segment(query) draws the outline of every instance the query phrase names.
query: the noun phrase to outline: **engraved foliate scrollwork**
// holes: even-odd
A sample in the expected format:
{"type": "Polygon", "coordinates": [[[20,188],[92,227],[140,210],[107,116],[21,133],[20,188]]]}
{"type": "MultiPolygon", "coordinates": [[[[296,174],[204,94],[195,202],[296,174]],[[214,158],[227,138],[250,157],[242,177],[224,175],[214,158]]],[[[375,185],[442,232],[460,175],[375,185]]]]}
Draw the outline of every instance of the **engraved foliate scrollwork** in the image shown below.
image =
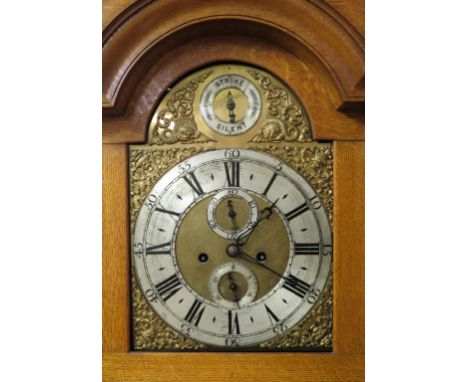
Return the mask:
{"type": "Polygon", "coordinates": [[[266,114],[265,119],[262,124],[260,132],[252,138],[252,142],[277,142],[281,141],[292,142],[307,142],[311,141],[311,128],[304,111],[298,100],[295,99],[286,89],[274,84],[270,78],[253,69],[247,72],[257,81],[264,92],[266,103],[266,114]]]}
{"type": "Polygon", "coordinates": [[[193,114],[194,108],[193,104],[197,87],[202,83],[211,75],[212,71],[208,71],[191,80],[186,84],[178,89],[174,89],[167,97],[169,97],[162,109],[157,112],[153,120],[152,127],[150,134],[149,144],[170,144],[178,142],[187,143],[202,143],[214,140],[199,131],[193,114]]]}

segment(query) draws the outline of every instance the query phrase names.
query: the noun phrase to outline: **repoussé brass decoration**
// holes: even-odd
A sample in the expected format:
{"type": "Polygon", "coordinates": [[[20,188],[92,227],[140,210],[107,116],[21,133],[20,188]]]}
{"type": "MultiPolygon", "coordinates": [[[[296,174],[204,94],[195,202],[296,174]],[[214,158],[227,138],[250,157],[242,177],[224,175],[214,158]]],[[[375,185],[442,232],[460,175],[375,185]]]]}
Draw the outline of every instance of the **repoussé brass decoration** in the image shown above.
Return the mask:
{"type": "Polygon", "coordinates": [[[182,87],[173,90],[163,99],[161,108],[153,117],[150,128],[150,138],[149,143],[158,145],[165,144],[171,144],[176,142],[191,143],[197,143],[214,141],[199,131],[193,114],[194,110],[194,104],[195,92],[200,84],[202,83],[211,75],[212,71],[207,71],[202,74],[192,79],[182,87]]]}
{"type": "Polygon", "coordinates": [[[279,84],[275,85],[270,77],[261,73],[256,70],[248,70],[248,72],[259,84],[264,93],[264,97],[266,101],[267,114],[262,124],[261,131],[253,137],[252,141],[257,142],[277,142],[281,141],[292,142],[306,142],[311,141],[311,129],[306,115],[300,103],[292,93],[279,84]]]}

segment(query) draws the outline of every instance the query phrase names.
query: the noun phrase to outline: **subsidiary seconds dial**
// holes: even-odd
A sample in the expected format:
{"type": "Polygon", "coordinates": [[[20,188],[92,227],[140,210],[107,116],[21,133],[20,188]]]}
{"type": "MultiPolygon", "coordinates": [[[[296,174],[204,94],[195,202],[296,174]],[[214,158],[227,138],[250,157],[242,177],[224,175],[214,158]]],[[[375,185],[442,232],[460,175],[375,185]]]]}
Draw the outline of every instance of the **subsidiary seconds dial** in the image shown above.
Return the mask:
{"type": "Polygon", "coordinates": [[[277,158],[254,150],[229,149],[208,151],[193,156],[170,170],[155,184],[142,205],[135,224],[133,258],[138,283],[149,304],[166,323],[189,338],[212,346],[252,346],[275,338],[294,326],[306,316],[321,295],[330,272],[332,248],[331,230],[324,207],[313,189],[303,177],[277,158]]]}

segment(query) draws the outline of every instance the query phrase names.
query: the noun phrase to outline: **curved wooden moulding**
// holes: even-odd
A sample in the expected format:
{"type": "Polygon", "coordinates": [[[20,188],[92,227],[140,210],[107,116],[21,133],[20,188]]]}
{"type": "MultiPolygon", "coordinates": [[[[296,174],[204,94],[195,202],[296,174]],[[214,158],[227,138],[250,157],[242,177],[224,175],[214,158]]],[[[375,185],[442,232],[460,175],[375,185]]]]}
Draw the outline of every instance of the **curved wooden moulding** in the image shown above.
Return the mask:
{"type": "Polygon", "coordinates": [[[142,1],[136,2],[116,18],[104,31],[103,62],[103,142],[144,142],[152,113],[168,87],[185,75],[205,65],[217,62],[239,62],[257,66],[283,79],[299,97],[308,111],[314,127],[314,139],[323,140],[363,139],[364,67],[363,41],[359,33],[332,8],[318,0],[312,1],[286,0],[273,6],[269,0],[257,0],[254,7],[250,1],[187,1],[183,3],[174,0],[142,1]]]}

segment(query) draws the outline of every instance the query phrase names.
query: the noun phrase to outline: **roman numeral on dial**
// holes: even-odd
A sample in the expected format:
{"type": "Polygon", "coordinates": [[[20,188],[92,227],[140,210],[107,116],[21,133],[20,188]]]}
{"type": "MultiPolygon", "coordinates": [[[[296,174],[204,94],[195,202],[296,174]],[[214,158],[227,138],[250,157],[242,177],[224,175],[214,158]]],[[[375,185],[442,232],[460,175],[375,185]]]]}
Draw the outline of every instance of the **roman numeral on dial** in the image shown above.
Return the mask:
{"type": "Polygon", "coordinates": [[[189,172],[188,175],[184,175],[183,178],[197,194],[199,196],[203,194],[204,192],[198,180],[193,172],[189,172]]]}
{"type": "Polygon", "coordinates": [[[268,306],[268,305],[264,304],[266,305],[264,305],[267,312],[269,318],[272,325],[277,322],[279,321],[279,319],[268,306]]]}
{"type": "Polygon", "coordinates": [[[238,317],[237,313],[233,313],[230,309],[228,312],[228,334],[240,334],[240,329],[238,317]]]}
{"type": "Polygon", "coordinates": [[[184,319],[197,327],[203,314],[205,309],[205,307],[202,303],[202,302],[197,299],[195,299],[195,300],[184,319]]]}
{"type": "Polygon", "coordinates": [[[240,162],[238,161],[231,161],[227,162],[224,162],[224,165],[226,174],[227,182],[229,187],[239,187],[240,185],[240,162]]]}
{"type": "Polygon", "coordinates": [[[320,244],[318,243],[294,243],[294,247],[295,255],[319,255],[320,251],[320,244]]]}
{"type": "Polygon", "coordinates": [[[174,275],[163,281],[155,285],[156,288],[158,292],[165,302],[169,299],[181,289],[182,287],[181,283],[176,274],[174,274],[174,275]]]}
{"type": "Polygon", "coordinates": [[[300,297],[300,298],[304,298],[308,291],[310,287],[310,285],[294,276],[290,274],[283,285],[283,289],[284,288],[300,297]]]}
{"type": "Polygon", "coordinates": [[[154,210],[159,212],[168,214],[173,215],[179,217],[180,215],[181,214],[173,211],[167,210],[163,208],[155,207],[154,210]]]}
{"type": "Polygon", "coordinates": [[[305,201],[303,204],[292,210],[286,214],[285,215],[285,216],[289,222],[290,221],[299,216],[303,213],[310,209],[305,201]]]}
{"type": "Polygon", "coordinates": [[[266,196],[270,189],[278,174],[276,173],[274,173],[266,187],[263,193],[264,196],[266,196]]]}
{"type": "Polygon", "coordinates": [[[158,245],[146,247],[146,255],[156,255],[165,254],[163,255],[169,254],[171,253],[170,248],[170,242],[169,242],[158,245]]]}

